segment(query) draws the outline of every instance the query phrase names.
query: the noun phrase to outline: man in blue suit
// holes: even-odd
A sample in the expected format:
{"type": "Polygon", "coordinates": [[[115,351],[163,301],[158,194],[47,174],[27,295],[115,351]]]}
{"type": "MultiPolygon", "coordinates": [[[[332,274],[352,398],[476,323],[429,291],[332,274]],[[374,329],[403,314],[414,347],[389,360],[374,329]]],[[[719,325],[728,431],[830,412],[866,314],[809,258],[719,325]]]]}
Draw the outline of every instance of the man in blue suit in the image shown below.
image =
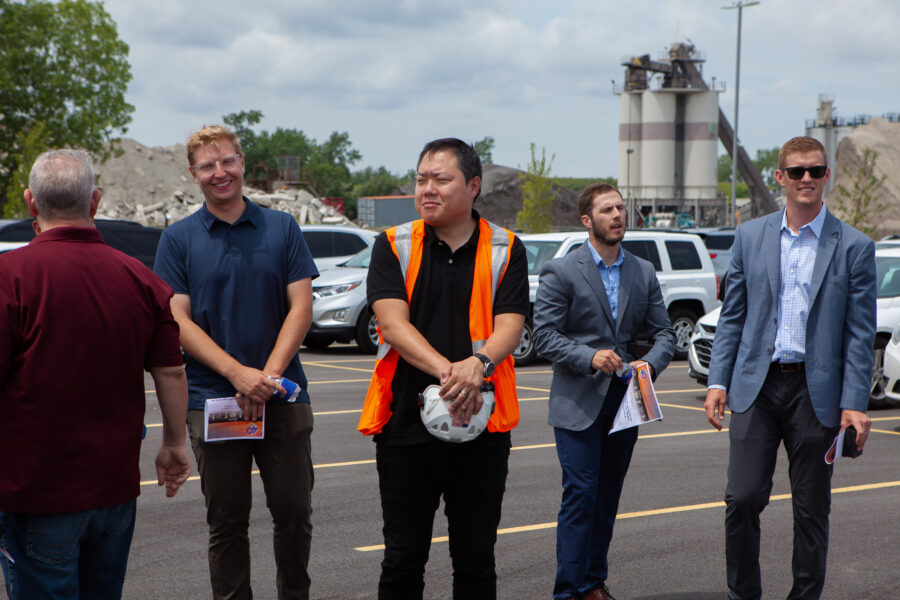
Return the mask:
{"type": "Polygon", "coordinates": [[[726,493],[726,556],[729,597],[734,600],[760,599],[762,594],[759,560],[760,528],[759,515],[768,502],[779,443],[783,441],[788,457],[794,515],[793,584],[788,600],[820,598],[825,579],[832,467],[824,462],[824,456],[839,430],[854,426],[859,450],[865,444],[871,424],[866,412],[873,367],[873,349],[876,321],[876,275],[873,241],[833,216],[823,205],[823,189],[830,175],[823,146],[811,137],[792,138],[781,148],[776,178],[785,191],[786,209],[737,227],[726,284],[725,295],[712,352],[705,407],[709,423],[721,431],[726,402],[731,407],[730,455],[726,493]]]}
{"type": "Polygon", "coordinates": [[[622,487],[637,437],[637,427],[608,435],[626,388],[615,374],[626,362],[637,363],[626,347],[639,333],[651,335],[654,344],[644,357],[654,375],[660,373],[673,357],[675,336],[671,327],[653,265],[623,250],[620,243],[624,237],[626,212],[619,191],[607,183],[587,185],[577,201],[581,219],[589,234],[589,240],[576,251],[543,266],[534,312],[534,338],[537,350],[554,363],[549,402],[549,424],[554,427],[558,455],[562,469],[563,496],[558,519],[557,540],[558,566],[553,596],[557,599],[613,600],[605,583],[608,573],[607,556],[622,487]]]}

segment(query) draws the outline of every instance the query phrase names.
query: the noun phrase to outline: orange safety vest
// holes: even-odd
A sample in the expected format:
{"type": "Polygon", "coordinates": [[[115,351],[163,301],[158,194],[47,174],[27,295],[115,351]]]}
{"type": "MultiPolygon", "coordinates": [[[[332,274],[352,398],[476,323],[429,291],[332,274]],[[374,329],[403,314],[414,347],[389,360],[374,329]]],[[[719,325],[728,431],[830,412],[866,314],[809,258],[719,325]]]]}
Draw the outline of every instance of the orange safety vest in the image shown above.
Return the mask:
{"type": "MultiPolygon", "coordinates": [[[[493,303],[497,288],[506,271],[511,247],[515,236],[512,232],[480,219],[473,285],[469,309],[469,323],[473,354],[480,350],[493,331],[493,303]]],[[[379,336],[379,348],[373,376],[367,393],[358,428],[363,435],[379,434],[392,415],[391,404],[393,398],[391,386],[399,357],[398,353],[379,336]]],[[[399,262],[405,279],[408,303],[410,302],[422,260],[425,231],[424,220],[416,220],[387,230],[386,235],[399,262]]],[[[504,432],[516,427],[519,417],[513,356],[508,356],[497,365],[493,375],[487,378],[495,384],[495,411],[487,424],[490,432],[504,432]]]]}

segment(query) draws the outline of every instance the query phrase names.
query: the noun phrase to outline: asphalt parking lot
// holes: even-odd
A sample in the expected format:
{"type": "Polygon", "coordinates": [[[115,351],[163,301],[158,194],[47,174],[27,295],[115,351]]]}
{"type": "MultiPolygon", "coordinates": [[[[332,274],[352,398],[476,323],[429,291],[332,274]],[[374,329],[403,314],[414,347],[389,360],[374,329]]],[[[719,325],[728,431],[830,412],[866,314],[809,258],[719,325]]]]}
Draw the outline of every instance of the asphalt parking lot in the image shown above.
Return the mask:
{"type": "MultiPolygon", "coordinates": [[[[728,439],[707,425],[702,408],[705,391],[687,376],[687,362],[674,362],[660,377],[656,386],[665,419],[643,426],[625,486],[610,556],[610,589],[619,600],[707,600],[725,598],[723,505],[728,439]]],[[[354,429],[375,358],[357,353],[354,346],[335,346],[321,352],[302,352],[316,419],[313,440],[315,472],[312,561],[313,599],[374,599],[381,557],[381,523],[373,443],[354,429]]],[[[823,597],[829,599],[900,598],[900,460],[900,408],[872,412],[873,431],[862,458],[839,460],[834,473],[828,582],[823,597]]],[[[560,495],[560,475],[550,427],[546,423],[551,365],[541,362],[517,371],[522,420],[514,433],[502,522],[496,550],[499,598],[550,598],[555,568],[555,521],[560,495]]],[[[207,528],[199,480],[194,476],[171,500],[154,483],[153,457],[161,436],[159,413],[152,390],[148,394],[148,434],[142,455],[143,484],[125,588],[124,598],[210,598],[206,557],[207,528]]],[[[784,598],[790,587],[791,513],[785,456],[780,456],[770,504],[762,516],[763,538],[761,557],[766,598],[784,598]]],[[[271,549],[271,522],[258,476],[254,475],[254,507],[250,528],[254,592],[257,598],[275,598],[275,569],[271,549]]],[[[439,510],[426,577],[426,598],[451,598],[451,571],[444,518],[439,510]]]]}

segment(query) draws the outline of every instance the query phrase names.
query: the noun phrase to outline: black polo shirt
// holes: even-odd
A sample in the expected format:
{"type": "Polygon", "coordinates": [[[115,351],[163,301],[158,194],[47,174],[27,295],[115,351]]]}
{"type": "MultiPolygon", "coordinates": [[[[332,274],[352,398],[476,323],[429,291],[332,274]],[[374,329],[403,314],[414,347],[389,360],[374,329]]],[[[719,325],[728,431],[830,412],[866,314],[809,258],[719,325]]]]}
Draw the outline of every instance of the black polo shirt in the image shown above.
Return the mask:
{"type": "MultiPolygon", "coordinates": [[[[426,223],[422,262],[411,298],[410,319],[412,324],[438,352],[453,363],[473,355],[469,331],[469,307],[473,284],[479,227],[462,247],[451,253],[450,247],[436,236],[432,227],[426,223]]],[[[394,445],[434,442],[438,441],[426,431],[419,414],[416,397],[429,385],[440,383],[436,378],[413,367],[400,357],[392,384],[393,400],[391,409],[394,414],[374,441],[394,445]]],[[[391,298],[407,300],[405,283],[398,259],[394,253],[386,236],[383,232],[375,241],[367,279],[367,297],[369,305],[380,299],[391,298]]],[[[515,237],[507,269],[497,289],[493,306],[493,314],[515,313],[527,315],[529,311],[529,290],[526,253],[521,241],[515,237]]],[[[510,432],[492,433],[486,431],[475,442],[510,445],[510,432]]],[[[473,209],[473,218],[478,219],[478,214],[473,209]]]]}

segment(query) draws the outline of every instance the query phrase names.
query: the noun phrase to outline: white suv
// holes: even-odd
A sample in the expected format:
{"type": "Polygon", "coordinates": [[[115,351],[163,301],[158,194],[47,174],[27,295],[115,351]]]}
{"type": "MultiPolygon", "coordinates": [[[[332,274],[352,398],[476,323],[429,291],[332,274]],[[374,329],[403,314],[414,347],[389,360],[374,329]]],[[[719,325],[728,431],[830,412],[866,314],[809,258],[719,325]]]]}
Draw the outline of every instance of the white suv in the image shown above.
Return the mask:
{"type": "MultiPolygon", "coordinates": [[[[875,256],[877,284],[876,335],[874,346],[874,368],[869,401],[869,408],[883,408],[891,404],[900,405],[900,388],[897,384],[900,377],[900,346],[892,341],[892,332],[900,329],[900,248],[876,246],[875,256]]],[[[689,375],[702,385],[706,386],[712,347],[720,311],[716,309],[700,319],[692,339],[689,357],[689,375]]],[[[900,332],[893,337],[900,343],[900,332]]]]}
{"type": "MultiPolygon", "coordinates": [[[[698,235],[673,231],[647,230],[627,230],[622,245],[629,252],[652,263],[655,267],[668,313],[676,334],[675,359],[686,359],[696,320],[719,305],[717,298],[718,283],[709,253],[698,235]]],[[[546,261],[564,256],[580,247],[588,237],[587,230],[583,231],[520,235],[527,252],[531,305],[533,309],[540,271],[546,261]]],[[[528,316],[519,345],[513,353],[517,365],[527,364],[535,358],[535,351],[532,339],[532,318],[528,316]]]]}

